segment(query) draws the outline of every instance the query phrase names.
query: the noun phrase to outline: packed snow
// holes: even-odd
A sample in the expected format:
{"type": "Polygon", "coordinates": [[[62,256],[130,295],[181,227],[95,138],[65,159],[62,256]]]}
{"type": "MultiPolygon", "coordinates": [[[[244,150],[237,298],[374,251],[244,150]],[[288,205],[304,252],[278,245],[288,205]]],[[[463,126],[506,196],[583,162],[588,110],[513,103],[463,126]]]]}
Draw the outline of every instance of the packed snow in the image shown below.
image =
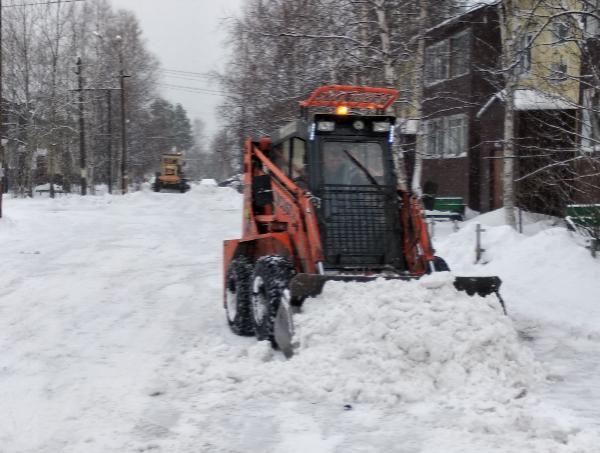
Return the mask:
{"type": "Polygon", "coordinates": [[[600,264],[557,219],[526,217],[524,235],[503,225],[501,212],[490,213],[461,224],[455,233],[447,222],[436,227],[435,246],[457,275],[500,275],[510,316],[504,316],[495,297],[470,297],[453,289],[453,274],[442,273],[412,282],[378,280],[369,284],[331,282],[295,316],[297,351],[291,361],[254,339],[234,336],[227,327],[222,302],[222,240],[240,237],[241,194],[205,181],[186,194],[141,192],[118,196],[6,199],[0,226],[0,348],[0,452],[138,452],[297,453],[303,452],[502,453],[595,453],[600,445],[600,316],[600,264]],[[475,223],[485,225],[483,261],[474,264],[475,223]]]}

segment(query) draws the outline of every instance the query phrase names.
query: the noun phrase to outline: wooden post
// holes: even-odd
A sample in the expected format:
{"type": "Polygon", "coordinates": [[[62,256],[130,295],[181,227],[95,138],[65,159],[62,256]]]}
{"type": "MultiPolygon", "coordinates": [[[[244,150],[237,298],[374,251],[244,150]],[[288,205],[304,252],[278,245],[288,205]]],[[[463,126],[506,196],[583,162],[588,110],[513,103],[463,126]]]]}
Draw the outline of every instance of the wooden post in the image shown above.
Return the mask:
{"type": "Polygon", "coordinates": [[[481,234],[486,231],[480,226],[482,225],[478,223],[476,226],[476,259],[475,263],[479,263],[483,254],[483,253],[486,250],[481,247],[481,234]]]}

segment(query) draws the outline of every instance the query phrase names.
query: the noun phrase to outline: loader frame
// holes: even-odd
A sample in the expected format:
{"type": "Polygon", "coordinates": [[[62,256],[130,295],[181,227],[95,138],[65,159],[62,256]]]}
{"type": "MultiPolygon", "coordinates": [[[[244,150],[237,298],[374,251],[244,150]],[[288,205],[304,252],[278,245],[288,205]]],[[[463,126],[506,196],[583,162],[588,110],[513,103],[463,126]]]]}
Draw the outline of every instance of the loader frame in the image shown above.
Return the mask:
{"type": "MultiPolygon", "coordinates": [[[[301,188],[289,178],[265,155],[264,148],[268,142],[263,140],[262,144],[248,139],[245,144],[244,161],[244,181],[243,234],[241,239],[224,241],[224,276],[233,258],[243,255],[254,261],[261,256],[278,255],[288,258],[293,264],[296,274],[324,275],[323,267],[325,260],[316,210],[318,201],[311,193],[301,188]],[[271,186],[272,204],[277,208],[258,213],[254,201],[256,197],[256,178],[268,178],[271,186]]],[[[417,278],[433,270],[435,257],[419,200],[406,192],[397,191],[402,209],[397,213],[404,231],[402,249],[409,271],[395,276],[406,279],[417,278]]],[[[359,276],[351,275],[345,277],[338,275],[336,279],[357,280],[359,276]]],[[[294,295],[296,299],[302,299],[303,295],[297,291],[294,295]]],[[[368,279],[377,278],[372,272],[368,279]]]]}
{"type": "MultiPolygon", "coordinates": [[[[332,266],[323,243],[322,233],[327,234],[327,223],[323,221],[321,189],[317,183],[321,169],[316,158],[324,149],[318,148],[323,141],[315,140],[317,121],[336,121],[336,115],[318,113],[310,118],[306,117],[307,108],[344,106],[367,111],[367,115],[360,113],[339,121],[343,124],[362,122],[362,127],[346,133],[356,143],[374,141],[375,123],[389,123],[387,147],[382,147],[383,157],[392,152],[395,118],[383,114],[398,96],[395,90],[365,87],[339,86],[320,87],[301,106],[305,118],[297,120],[283,127],[271,138],[247,139],[244,145],[243,166],[243,182],[244,190],[242,238],[224,241],[223,277],[223,304],[226,310],[234,298],[237,304],[251,304],[245,298],[251,298],[252,307],[237,307],[235,313],[258,317],[264,315],[265,309],[256,307],[258,297],[264,303],[270,304],[267,331],[268,338],[288,354],[291,350],[292,324],[290,306],[300,307],[305,298],[318,295],[327,281],[369,281],[377,278],[410,280],[419,278],[428,273],[449,270],[443,259],[436,256],[429,235],[420,198],[400,188],[395,179],[392,156],[383,164],[396,185],[392,186],[394,203],[383,206],[394,206],[394,225],[398,225],[401,233],[392,244],[396,244],[402,260],[402,267],[383,262],[379,267],[370,263],[363,266],[332,266]],[[287,173],[273,161],[275,147],[294,139],[305,140],[310,169],[308,182],[292,179],[293,158],[289,160],[287,173]],[[237,282],[245,287],[241,289],[231,282],[232,268],[238,266],[234,276],[249,274],[248,267],[258,266],[263,272],[278,264],[286,276],[285,262],[291,267],[290,280],[285,282],[283,287],[264,285],[263,279],[237,282]],[[260,262],[268,257],[276,257],[277,263],[260,262]],[[363,131],[365,124],[374,132],[370,135],[363,131]],[[232,297],[232,287],[238,296],[232,297]],[[236,299],[241,293],[243,301],[236,299]]],[[[498,277],[458,277],[455,282],[456,289],[472,294],[485,295],[498,292],[501,282],[498,277]]],[[[234,332],[248,332],[252,330],[242,321],[229,319],[230,325],[236,323],[234,332]]],[[[255,325],[254,329],[259,339],[265,339],[265,325],[255,325]]],[[[377,188],[377,182],[371,176],[373,186],[377,188]]],[[[333,141],[341,135],[331,135],[333,141]]]]}

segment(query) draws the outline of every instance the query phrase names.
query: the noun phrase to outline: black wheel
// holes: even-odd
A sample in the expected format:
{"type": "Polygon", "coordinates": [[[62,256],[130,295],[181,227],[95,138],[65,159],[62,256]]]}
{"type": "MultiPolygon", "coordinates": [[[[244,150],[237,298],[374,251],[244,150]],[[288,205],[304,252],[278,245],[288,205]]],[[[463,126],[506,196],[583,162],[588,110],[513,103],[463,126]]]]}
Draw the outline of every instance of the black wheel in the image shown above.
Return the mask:
{"type": "Polygon", "coordinates": [[[161,186],[159,182],[158,181],[153,184],[152,189],[156,192],[160,192],[161,188],[161,186]]]}
{"type": "Polygon", "coordinates": [[[225,305],[227,320],[232,332],[238,335],[245,336],[253,336],[254,330],[251,315],[250,286],[250,279],[252,272],[252,266],[249,260],[245,257],[241,256],[232,260],[227,273],[225,293],[226,295],[225,305]]]}
{"type": "Polygon", "coordinates": [[[293,316],[293,309],[290,303],[290,294],[288,289],[285,289],[276,312],[273,328],[274,345],[283,352],[286,358],[289,358],[293,356],[293,337],[294,333],[293,316]]]}
{"type": "Polygon", "coordinates": [[[448,265],[443,258],[436,256],[435,255],[433,262],[435,272],[446,272],[450,271],[450,269],[448,265]]]}
{"type": "Polygon", "coordinates": [[[255,333],[258,340],[269,340],[274,346],[282,349],[286,356],[291,356],[291,339],[293,335],[292,312],[290,302],[289,283],[293,275],[293,267],[287,259],[280,256],[264,256],[257,261],[252,276],[252,293],[251,297],[252,311],[252,317],[255,333]]]}

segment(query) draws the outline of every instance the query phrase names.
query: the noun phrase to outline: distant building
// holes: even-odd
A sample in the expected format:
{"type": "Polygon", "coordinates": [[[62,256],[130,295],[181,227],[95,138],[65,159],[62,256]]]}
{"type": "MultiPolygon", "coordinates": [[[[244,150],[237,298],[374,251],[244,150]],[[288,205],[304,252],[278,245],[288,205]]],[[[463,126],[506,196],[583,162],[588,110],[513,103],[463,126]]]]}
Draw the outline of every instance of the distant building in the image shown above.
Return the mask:
{"type": "MultiPolygon", "coordinates": [[[[462,196],[470,208],[480,212],[502,207],[503,186],[504,108],[505,93],[502,66],[502,37],[497,2],[476,7],[427,31],[426,38],[424,89],[422,103],[425,139],[423,178],[424,191],[443,196],[462,196]]],[[[541,8],[528,18],[526,14],[519,18],[518,25],[523,32],[518,36],[517,57],[511,69],[516,78],[515,105],[516,180],[517,202],[521,207],[540,212],[560,214],[573,191],[572,185],[560,181],[572,180],[574,166],[570,162],[579,149],[580,112],[579,108],[581,59],[572,24],[554,19],[547,8],[541,8]]],[[[416,119],[404,118],[401,122],[402,138],[405,148],[414,151],[416,119]]]]}

